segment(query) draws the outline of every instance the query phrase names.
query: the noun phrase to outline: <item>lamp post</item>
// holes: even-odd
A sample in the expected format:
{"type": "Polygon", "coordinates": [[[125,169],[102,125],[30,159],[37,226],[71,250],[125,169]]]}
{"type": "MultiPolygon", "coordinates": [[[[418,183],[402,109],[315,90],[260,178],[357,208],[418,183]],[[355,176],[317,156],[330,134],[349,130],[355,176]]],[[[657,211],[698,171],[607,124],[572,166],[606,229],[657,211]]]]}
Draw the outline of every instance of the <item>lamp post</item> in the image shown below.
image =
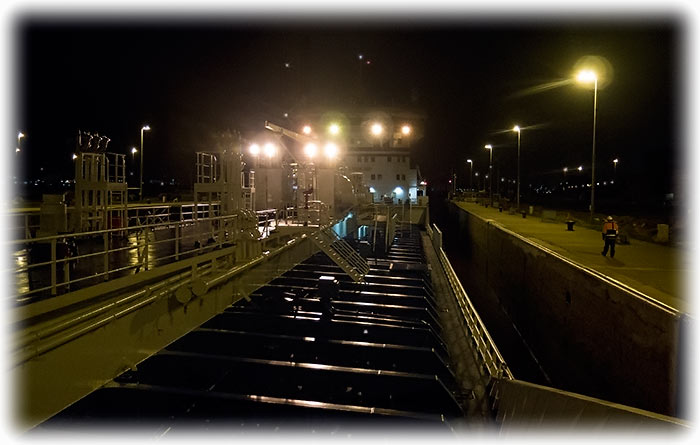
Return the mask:
{"type": "Polygon", "coordinates": [[[469,186],[471,192],[472,190],[472,179],[473,161],[470,159],[469,159],[465,162],[469,163],[470,167],[470,177],[469,186]]]}
{"type": "Polygon", "coordinates": [[[616,171],[617,165],[619,161],[620,160],[616,158],[613,160],[614,170],[614,175],[613,180],[616,180],[616,171]]]}
{"type": "Polygon", "coordinates": [[[521,129],[518,125],[514,125],[513,131],[517,132],[517,174],[516,197],[516,202],[517,210],[520,211],[520,157],[521,135],[521,129]]]}
{"type": "Polygon", "coordinates": [[[489,202],[491,206],[493,206],[492,193],[492,160],[493,148],[491,144],[488,144],[483,147],[488,150],[489,150],[489,202]]]}
{"type": "Polygon", "coordinates": [[[596,73],[590,70],[584,70],[579,73],[577,77],[578,82],[589,83],[592,81],[594,84],[593,118],[592,145],[592,158],[591,181],[590,217],[592,222],[595,208],[595,158],[596,136],[597,106],[597,97],[598,79],[596,73]]]}
{"type": "Polygon", "coordinates": [[[150,131],[150,125],[146,125],[142,127],[141,132],[140,158],[140,170],[139,193],[139,201],[142,201],[143,195],[143,174],[144,158],[143,141],[143,137],[144,131],[150,131]]]}

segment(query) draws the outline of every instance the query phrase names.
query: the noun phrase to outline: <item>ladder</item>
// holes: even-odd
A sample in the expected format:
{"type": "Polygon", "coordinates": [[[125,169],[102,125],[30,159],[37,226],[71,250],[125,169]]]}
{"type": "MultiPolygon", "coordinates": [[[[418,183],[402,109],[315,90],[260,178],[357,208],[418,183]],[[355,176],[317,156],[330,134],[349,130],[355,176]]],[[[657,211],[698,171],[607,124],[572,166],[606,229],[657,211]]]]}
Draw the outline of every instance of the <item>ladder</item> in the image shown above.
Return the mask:
{"type": "Polygon", "coordinates": [[[311,234],[311,237],[315,244],[345,272],[356,282],[363,280],[364,276],[369,272],[370,268],[366,260],[345,241],[341,238],[328,226],[311,234]]]}

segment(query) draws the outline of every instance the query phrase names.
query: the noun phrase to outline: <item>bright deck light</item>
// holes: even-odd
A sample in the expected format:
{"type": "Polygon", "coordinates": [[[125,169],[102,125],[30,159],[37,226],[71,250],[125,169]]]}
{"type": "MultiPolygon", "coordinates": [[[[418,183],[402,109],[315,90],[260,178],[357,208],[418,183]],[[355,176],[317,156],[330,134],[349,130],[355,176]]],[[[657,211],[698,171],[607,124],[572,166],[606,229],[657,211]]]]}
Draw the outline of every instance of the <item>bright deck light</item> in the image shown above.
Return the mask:
{"type": "Polygon", "coordinates": [[[401,131],[403,135],[409,135],[411,132],[411,127],[408,125],[403,125],[401,131]]]}
{"type": "Polygon", "coordinates": [[[311,132],[311,127],[309,125],[305,125],[302,129],[302,132],[307,135],[309,135],[311,132]]]}
{"type": "Polygon", "coordinates": [[[249,153],[254,156],[258,156],[260,152],[260,148],[258,144],[251,144],[249,148],[249,153]]]}
{"type": "Polygon", "coordinates": [[[332,142],[328,142],[324,147],[324,153],[326,157],[330,159],[334,159],[338,154],[338,146],[332,142]]]}
{"type": "Polygon", "coordinates": [[[371,131],[373,135],[378,136],[383,132],[383,128],[381,124],[377,123],[374,123],[371,127],[371,131]]]}
{"type": "Polygon", "coordinates": [[[340,133],[340,127],[338,124],[334,123],[332,123],[329,127],[329,131],[332,135],[336,135],[340,133]]]}
{"type": "Polygon", "coordinates": [[[276,153],[277,150],[274,144],[270,143],[266,143],[263,149],[263,150],[265,154],[268,158],[272,158],[276,153]]]}
{"type": "Polygon", "coordinates": [[[317,151],[317,146],[313,143],[309,143],[305,145],[304,149],[304,153],[305,153],[307,157],[312,158],[316,155],[317,151]]]}

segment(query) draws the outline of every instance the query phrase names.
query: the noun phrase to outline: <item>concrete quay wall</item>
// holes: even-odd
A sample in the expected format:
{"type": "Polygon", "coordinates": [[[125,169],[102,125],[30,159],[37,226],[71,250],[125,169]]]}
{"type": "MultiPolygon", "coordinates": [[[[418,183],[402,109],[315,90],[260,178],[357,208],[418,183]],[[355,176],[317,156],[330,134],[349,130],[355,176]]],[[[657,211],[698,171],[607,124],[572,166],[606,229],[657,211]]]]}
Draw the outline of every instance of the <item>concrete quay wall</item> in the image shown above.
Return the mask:
{"type": "Polygon", "coordinates": [[[576,265],[496,224],[450,204],[450,218],[455,227],[462,257],[468,264],[468,277],[460,277],[470,290],[488,298],[497,299],[527,343],[554,387],[671,416],[679,416],[679,394],[682,318],[679,313],[648,301],[628,289],[576,265]]]}

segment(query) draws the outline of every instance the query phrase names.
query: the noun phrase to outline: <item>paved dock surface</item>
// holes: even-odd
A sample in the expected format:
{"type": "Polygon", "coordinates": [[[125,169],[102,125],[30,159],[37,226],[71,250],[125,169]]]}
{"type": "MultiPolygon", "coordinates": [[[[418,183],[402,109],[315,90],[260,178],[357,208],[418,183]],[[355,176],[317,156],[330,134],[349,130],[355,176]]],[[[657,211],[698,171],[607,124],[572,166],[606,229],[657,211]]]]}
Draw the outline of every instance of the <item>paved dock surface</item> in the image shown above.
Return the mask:
{"type": "Polygon", "coordinates": [[[454,202],[457,206],[484,219],[490,219],[502,226],[577,263],[613,278],[641,292],[684,313],[694,313],[690,296],[691,257],[686,249],[630,239],[628,244],[617,244],[615,258],[603,257],[601,253],[604,245],[600,231],[574,225],[574,231],[568,231],[566,223],[543,220],[539,216],[527,214],[525,219],[519,214],[512,215],[507,212],[499,212],[497,208],[484,207],[476,203],[464,202],[454,202]]]}

